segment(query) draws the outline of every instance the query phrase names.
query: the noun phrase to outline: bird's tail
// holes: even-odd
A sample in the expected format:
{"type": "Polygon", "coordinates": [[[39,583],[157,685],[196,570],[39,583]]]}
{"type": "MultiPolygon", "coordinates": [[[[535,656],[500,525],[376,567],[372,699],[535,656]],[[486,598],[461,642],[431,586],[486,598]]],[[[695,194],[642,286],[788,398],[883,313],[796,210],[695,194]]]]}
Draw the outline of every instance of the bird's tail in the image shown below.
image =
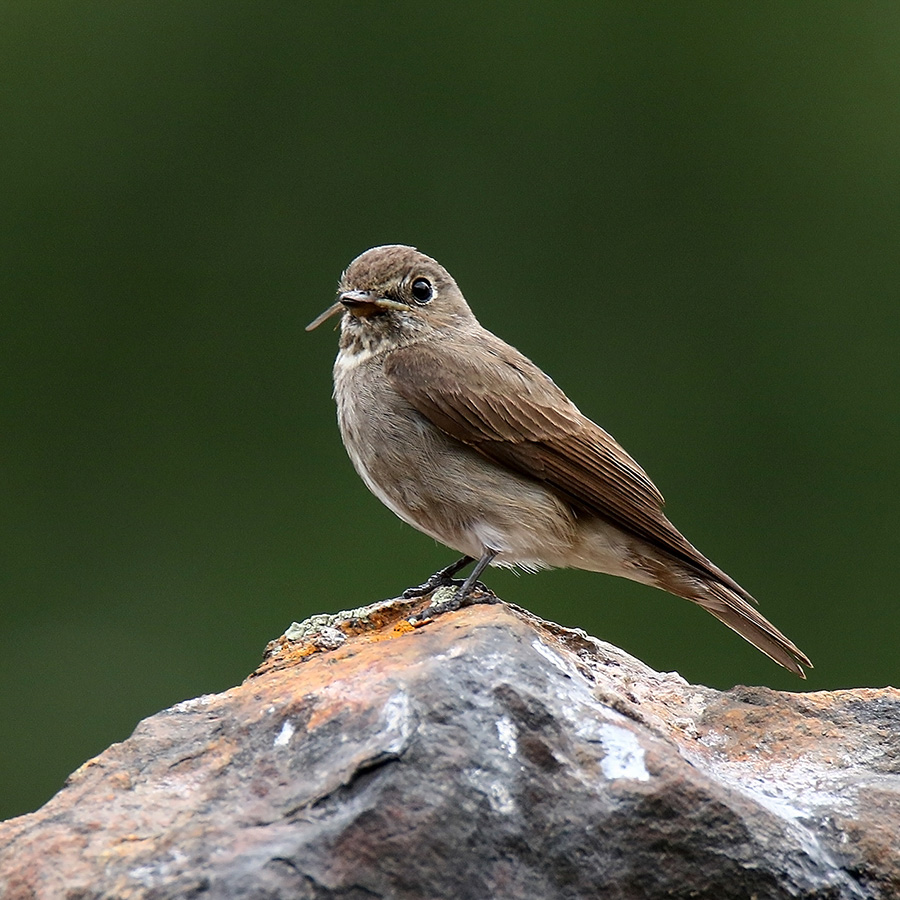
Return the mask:
{"type": "Polygon", "coordinates": [[[697,590],[678,591],[680,595],[698,604],[777,663],[802,678],[806,678],[804,667],[812,669],[812,663],[802,651],[748,602],[730,587],[718,582],[690,579],[697,590]]]}
{"type": "Polygon", "coordinates": [[[672,528],[679,555],[629,537],[599,520],[583,523],[578,535],[580,542],[559,560],[547,559],[550,565],[570,566],[621,576],[650,585],[698,604],[777,663],[800,677],[805,678],[804,667],[813,668],[809,658],[792,642],[755,609],[756,600],[726,573],[707,559],[672,528]]]}

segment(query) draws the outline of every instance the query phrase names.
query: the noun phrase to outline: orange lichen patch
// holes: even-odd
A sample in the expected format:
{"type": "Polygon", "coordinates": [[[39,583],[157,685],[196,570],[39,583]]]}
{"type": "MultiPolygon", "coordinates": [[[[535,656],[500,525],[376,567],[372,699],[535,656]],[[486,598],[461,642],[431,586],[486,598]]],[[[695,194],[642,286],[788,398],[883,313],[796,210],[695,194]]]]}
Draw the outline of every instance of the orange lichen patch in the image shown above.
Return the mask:
{"type": "Polygon", "coordinates": [[[398,600],[393,603],[382,605],[360,611],[363,614],[358,617],[351,617],[336,625],[341,631],[349,636],[372,633],[406,621],[413,613],[417,604],[408,601],[398,600]]]}
{"type": "Polygon", "coordinates": [[[360,634],[360,639],[364,642],[376,642],[390,640],[417,630],[417,626],[405,619],[396,622],[393,626],[372,632],[360,634]]]}
{"type": "Polygon", "coordinates": [[[324,652],[327,648],[320,646],[314,641],[294,642],[282,635],[268,644],[264,652],[264,658],[258,667],[247,679],[251,679],[268,672],[292,666],[303,661],[317,653],[324,652]]]}
{"type": "Polygon", "coordinates": [[[347,643],[356,640],[367,643],[377,643],[401,637],[432,623],[433,619],[423,618],[410,623],[411,618],[426,608],[429,601],[427,597],[410,599],[396,598],[334,615],[317,615],[299,624],[294,624],[285,634],[267,644],[262,663],[250,678],[257,677],[264,673],[284,668],[325,652],[333,653],[347,643]]]}
{"type": "Polygon", "coordinates": [[[416,630],[416,626],[408,621],[416,605],[421,605],[421,600],[413,602],[401,599],[387,601],[334,617],[323,616],[320,623],[315,618],[299,626],[293,626],[301,630],[302,637],[295,639],[289,636],[290,631],[267,644],[262,663],[250,677],[257,677],[267,672],[285,668],[304,661],[315,655],[340,649],[347,643],[360,642],[370,643],[390,640],[416,630]],[[302,630],[307,623],[311,623],[308,633],[302,630]]]}

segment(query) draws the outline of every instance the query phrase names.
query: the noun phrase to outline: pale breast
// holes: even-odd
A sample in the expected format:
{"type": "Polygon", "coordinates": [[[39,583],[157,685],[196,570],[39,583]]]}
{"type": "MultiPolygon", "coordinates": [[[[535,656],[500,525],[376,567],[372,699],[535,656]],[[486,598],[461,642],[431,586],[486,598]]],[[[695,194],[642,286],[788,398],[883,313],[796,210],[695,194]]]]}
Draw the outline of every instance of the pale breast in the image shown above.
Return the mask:
{"type": "Polygon", "coordinates": [[[334,368],[335,392],[340,430],[345,447],[356,470],[371,492],[404,521],[441,539],[429,522],[428,510],[436,501],[432,484],[438,479],[437,460],[447,452],[447,447],[435,446],[447,441],[415,410],[389,387],[383,378],[380,356],[366,350],[355,354],[339,354],[334,368]]]}
{"type": "Polygon", "coordinates": [[[479,557],[486,546],[499,551],[498,563],[540,567],[564,553],[574,539],[575,521],[570,509],[558,497],[534,481],[497,466],[472,449],[441,432],[390,387],[383,375],[383,355],[363,352],[352,356],[342,352],[334,363],[335,395],[342,438],[354,467],[371,492],[404,521],[463,554],[479,557]]]}

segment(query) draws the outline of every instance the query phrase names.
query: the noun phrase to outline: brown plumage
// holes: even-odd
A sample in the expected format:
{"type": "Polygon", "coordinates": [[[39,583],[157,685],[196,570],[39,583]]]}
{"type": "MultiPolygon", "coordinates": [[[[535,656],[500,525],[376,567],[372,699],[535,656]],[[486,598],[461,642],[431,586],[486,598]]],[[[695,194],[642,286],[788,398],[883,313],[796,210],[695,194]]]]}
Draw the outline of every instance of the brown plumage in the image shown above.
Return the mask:
{"type": "Polygon", "coordinates": [[[341,310],[341,349],[335,364],[335,391],[343,440],[353,463],[371,490],[402,519],[483,565],[568,566],[611,573],[647,583],[699,604],[780,664],[802,677],[809,658],[754,609],[751,595],[692,546],[662,513],[663,497],[647,475],[608,433],[588,419],[535,364],[478,324],[452,277],[435,261],[408,246],[393,245],[371,249],[356,259],[342,276],[338,302],[311,324],[310,329],[341,310]]]}

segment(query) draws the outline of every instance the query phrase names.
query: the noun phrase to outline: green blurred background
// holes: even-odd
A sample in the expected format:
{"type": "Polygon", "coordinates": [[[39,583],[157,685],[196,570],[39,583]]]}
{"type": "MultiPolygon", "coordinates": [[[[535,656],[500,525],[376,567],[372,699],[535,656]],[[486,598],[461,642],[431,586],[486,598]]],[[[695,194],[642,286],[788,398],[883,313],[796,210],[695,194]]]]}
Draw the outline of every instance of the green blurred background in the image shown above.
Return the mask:
{"type": "Polygon", "coordinates": [[[450,268],[482,322],[532,357],[641,462],[667,496],[669,515],[691,540],[761,599],[762,608],[818,665],[804,686],[698,609],[651,589],[581,572],[488,576],[502,597],[611,641],[653,665],[720,688],[742,681],[797,691],[898,682],[898,390],[900,386],[900,8],[893,4],[516,2],[452,4],[198,0],[10,3],[0,5],[0,370],[2,374],[0,553],[0,817],[44,803],[78,764],[129,734],[139,719],[182,699],[234,686],[258,663],[264,646],[293,620],[393,596],[454,556],[404,525],[369,495],[346,459],[334,420],[329,373],[337,339],[328,327],[307,336],[302,327],[331,301],[341,268],[371,244],[412,242],[450,268]]]}

